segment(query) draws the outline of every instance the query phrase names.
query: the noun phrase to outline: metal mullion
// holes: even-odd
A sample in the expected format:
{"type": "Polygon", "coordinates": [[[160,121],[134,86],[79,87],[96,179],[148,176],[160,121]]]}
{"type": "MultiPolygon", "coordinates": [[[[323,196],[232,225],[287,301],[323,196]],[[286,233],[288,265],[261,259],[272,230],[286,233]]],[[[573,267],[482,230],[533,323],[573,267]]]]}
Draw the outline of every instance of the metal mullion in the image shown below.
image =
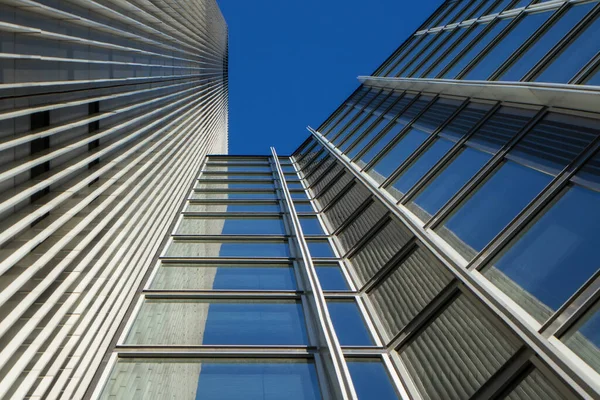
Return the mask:
{"type": "Polygon", "coordinates": [[[285,176],[278,162],[275,149],[272,146],[271,151],[275,161],[274,165],[282,185],[281,190],[288,213],[296,243],[305,267],[303,270],[308,286],[307,291],[312,299],[312,303],[315,307],[313,314],[319,327],[327,349],[326,353],[330,358],[334,370],[332,378],[334,377],[338,379],[331,379],[331,383],[337,387],[332,387],[334,395],[344,400],[349,399],[356,400],[357,398],[349,372],[329,314],[324,295],[312,260],[307,242],[303,234],[298,216],[295,211],[292,198],[285,182],[285,176]]]}
{"type": "MultiPolygon", "coordinates": [[[[420,145],[417,148],[412,154],[408,156],[406,160],[397,167],[396,170],[391,173],[389,177],[384,180],[380,185],[381,189],[390,185],[415,161],[421,157],[428,147],[439,139],[439,134],[462,110],[466,108],[470,101],[469,98],[465,98],[461,104],[457,108],[439,127],[431,132],[426,140],[420,145]]],[[[451,152],[458,146],[458,140],[453,147],[448,151],[451,152]]]]}
{"type": "MultiPolygon", "coordinates": [[[[300,156],[302,157],[298,157],[295,155],[293,156],[295,165],[298,165],[300,161],[301,161],[308,155],[310,151],[319,145],[320,144],[316,141],[311,141],[312,138],[309,137],[305,142],[306,144],[303,146],[307,146],[301,150],[297,150],[295,153],[299,152],[300,151],[306,151],[300,156]]],[[[297,169],[298,172],[301,169],[297,169]]]]}
{"type": "MultiPolygon", "coordinates": [[[[454,37],[455,33],[460,31],[460,25],[451,29],[445,30],[440,31],[440,35],[444,34],[444,32],[452,31],[446,39],[441,42],[432,50],[430,54],[429,54],[417,65],[407,74],[407,77],[412,77],[415,73],[417,71],[430,60],[435,53],[445,44],[454,37]]],[[[414,77],[417,78],[419,77],[414,77]]]]}
{"type": "MultiPolygon", "coordinates": [[[[495,25],[499,21],[499,17],[496,15],[487,22],[487,26],[483,28],[481,32],[471,40],[471,42],[464,47],[451,61],[450,59],[448,63],[433,79],[441,79],[445,73],[451,69],[454,65],[457,62],[471,50],[495,25]]],[[[478,22],[473,23],[473,27],[478,26],[476,25],[486,24],[486,22],[478,22]]],[[[448,49],[448,53],[457,46],[453,46],[453,49],[448,49]]],[[[460,44],[458,41],[456,45],[460,44]]],[[[444,58],[439,58],[442,60],[444,58]]]]}
{"type": "MultiPolygon", "coordinates": [[[[361,171],[366,171],[370,169],[375,165],[393,148],[398,144],[401,139],[412,127],[413,123],[419,119],[437,100],[439,97],[439,95],[434,95],[427,105],[414,117],[410,120],[394,138],[377,154],[373,158],[370,162],[361,169],[361,171]]],[[[421,95],[418,95],[417,98],[421,97],[421,95]]]]}
{"type": "MultiPolygon", "coordinates": [[[[333,125],[326,130],[327,134],[328,134],[339,125],[354,108],[354,106],[358,104],[371,90],[365,90],[361,96],[355,100],[353,100],[354,95],[361,89],[362,85],[357,88],[355,92],[348,97],[338,109],[341,109],[341,107],[345,106],[348,108],[342,117],[333,125]]],[[[331,119],[333,116],[332,114],[321,126],[331,119]]]]}
{"type": "MultiPolygon", "coordinates": [[[[346,153],[350,152],[357,144],[361,141],[382,121],[386,119],[385,116],[401,99],[403,99],[406,92],[401,92],[397,99],[387,108],[383,111],[375,121],[368,127],[365,130],[360,136],[356,138],[352,144],[346,149],[346,153]]],[[[391,90],[390,96],[397,92],[396,90],[391,90]]],[[[372,114],[373,115],[378,110],[374,110],[372,114]]],[[[384,126],[383,130],[389,123],[384,126]]]]}
{"type": "MultiPolygon", "coordinates": [[[[422,60],[419,64],[416,69],[412,68],[415,61],[416,61],[416,57],[413,58],[402,70],[398,72],[396,76],[400,77],[404,73],[410,68],[414,71],[421,65],[426,61],[422,60]]],[[[425,52],[433,46],[437,38],[433,38],[423,49],[421,49],[420,53],[416,55],[417,57],[421,54],[425,52]]],[[[423,36],[436,34],[441,36],[445,30],[440,30],[440,31],[429,33],[424,34],[423,36]]],[[[430,53],[433,53],[441,44],[440,44],[430,53]]],[[[428,59],[432,55],[430,54],[425,58],[428,59]]],[[[478,1],[480,0],[473,0],[478,1]]]]}
{"type": "Polygon", "coordinates": [[[550,183],[516,216],[485,246],[468,266],[469,269],[475,269],[480,270],[503,248],[520,232],[555,199],[557,199],[560,194],[569,184],[570,180],[587,161],[594,156],[597,150],[600,149],[600,137],[598,137],[588,145],[584,151],[576,157],[573,161],[554,177],[550,183]]]}
{"type": "MultiPolygon", "coordinates": [[[[322,158],[308,173],[304,175],[302,180],[306,181],[312,177],[312,175],[316,173],[320,168],[322,166],[329,160],[331,156],[327,154],[327,156],[322,158]]],[[[312,187],[312,185],[307,185],[307,188],[312,187]]],[[[335,163],[331,166],[327,168],[331,168],[334,164],[335,166],[335,163]]],[[[326,168],[325,172],[329,170],[327,169],[326,168]]]]}
{"type": "MultiPolygon", "coordinates": [[[[321,197],[322,195],[337,183],[337,179],[340,179],[345,173],[343,168],[337,172],[331,180],[320,190],[318,194],[315,198],[321,197]]],[[[314,192],[314,187],[319,183],[327,176],[332,173],[335,168],[339,166],[335,163],[325,172],[312,184],[306,188],[314,192]]]]}
{"type": "Polygon", "coordinates": [[[356,185],[356,181],[353,179],[336,194],[325,206],[321,206],[320,200],[316,199],[319,203],[320,208],[319,213],[324,213],[330,209],[343,197],[356,185]]]}
{"type": "Polygon", "coordinates": [[[581,68],[579,72],[567,83],[572,84],[583,84],[583,81],[587,79],[591,75],[595,72],[597,67],[600,66],[600,51],[598,51],[596,55],[585,65],[581,68]]]}
{"type": "Polygon", "coordinates": [[[347,169],[377,197],[399,220],[406,227],[414,234],[423,246],[427,249],[453,274],[460,285],[490,311],[526,345],[532,349],[540,360],[548,365],[551,365],[554,372],[559,378],[564,380],[574,392],[583,397],[590,396],[590,393],[597,394],[596,386],[590,378],[581,376],[564,354],[532,328],[530,324],[514,309],[506,304],[503,299],[490,289],[476,273],[467,270],[454,258],[447,251],[430,231],[425,229],[407,215],[377,188],[352,164],[348,161],[318,132],[310,130],[312,134],[318,141],[329,149],[347,169]]]}
{"type": "Polygon", "coordinates": [[[454,194],[442,208],[436,212],[424,226],[427,229],[434,229],[465,199],[500,166],[505,160],[505,156],[518,142],[525,135],[540,121],[546,116],[548,109],[544,106],[521,130],[492,157],[488,161],[458,192],[454,194]]]}
{"type": "Polygon", "coordinates": [[[317,142],[311,149],[311,153],[307,153],[306,156],[301,159],[304,163],[305,160],[305,162],[304,166],[302,166],[296,171],[300,174],[301,172],[303,175],[305,169],[321,154],[323,150],[322,145],[320,150],[317,148],[321,145],[317,142]],[[306,161],[305,158],[310,154],[310,158],[306,158],[306,161]]]}
{"type": "MultiPolygon", "coordinates": [[[[397,119],[411,106],[416,102],[419,97],[418,92],[398,113],[397,115],[392,118],[386,126],[368,143],[357,153],[353,160],[357,160],[361,157],[376,143],[391,129],[397,124],[397,119]]],[[[399,101],[405,97],[408,91],[404,91],[399,101]]],[[[385,113],[381,116],[385,119],[385,113]]]]}
{"type": "Polygon", "coordinates": [[[305,177],[311,173],[306,170],[314,168],[313,163],[317,160],[319,161],[314,165],[319,165],[322,161],[323,163],[324,158],[319,160],[318,160],[320,156],[325,152],[325,148],[321,148],[317,153],[313,153],[316,154],[307,162],[303,168],[298,171],[300,179],[302,179],[307,178],[305,177]]]}
{"type": "MultiPolygon", "coordinates": [[[[399,203],[406,204],[440,172],[464,149],[466,143],[495,112],[501,108],[501,103],[496,102],[464,136],[456,142],[456,145],[451,148],[448,153],[437,162],[412,188],[400,199],[399,203]]],[[[459,110],[461,111],[473,102],[469,100],[467,104],[459,110]]],[[[452,116],[453,120],[457,114],[456,114],[452,116]]]]}
{"type": "Polygon", "coordinates": [[[547,52],[545,56],[536,63],[525,75],[521,80],[525,82],[531,81],[542,72],[546,66],[550,65],[551,61],[566,48],[567,48],[570,43],[584,28],[588,26],[600,12],[600,3],[598,3],[593,9],[589,11],[587,15],[568,32],[564,36],[554,47],[547,52]]]}
{"type": "Polygon", "coordinates": [[[391,56],[388,64],[384,70],[381,66],[378,70],[381,69],[381,70],[378,76],[388,76],[405,57],[409,56],[418,44],[425,38],[427,34],[417,35],[415,31],[406,41],[406,47],[400,49],[391,56]],[[414,41],[411,45],[411,39],[414,39],[414,41]],[[406,49],[407,51],[404,55],[403,52],[406,49]]]}
{"type": "Polygon", "coordinates": [[[311,143],[314,145],[315,142],[313,140],[310,136],[298,146],[294,152],[290,157],[291,160],[292,158],[292,164],[293,164],[297,154],[303,151],[308,148],[309,144],[311,143]]]}
{"type": "MultiPolygon", "coordinates": [[[[370,117],[375,116],[375,112],[377,112],[379,107],[390,97],[394,94],[394,90],[390,90],[388,94],[380,101],[373,105],[371,111],[365,111],[367,114],[359,124],[352,129],[340,143],[338,143],[338,147],[340,147],[350,139],[357,131],[363,127],[370,117]]],[[[372,100],[374,101],[378,98],[382,96],[387,91],[383,90],[372,100]]],[[[371,104],[369,102],[369,107],[371,104]]]]}
{"type": "Polygon", "coordinates": [[[461,80],[466,74],[482,60],[484,59],[488,52],[492,49],[510,33],[512,29],[522,21],[525,17],[527,13],[523,10],[513,17],[509,17],[497,19],[496,24],[503,19],[512,19],[504,29],[503,29],[477,54],[474,57],[453,79],[457,80],[461,80]]]}
{"type": "Polygon", "coordinates": [[[528,38],[525,41],[518,49],[513,52],[509,58],[502,63],[491,75],[487,80],[491,81],[495,81],[503,75],[524,53],[554,25],[567,11],[570,7],[570,3],[566,2],[555,10],[553,15],[528,38]]]}
{"type": "Polygon", "coordinates": [[[387,213],[377,221],[361,238],[358,242],[354,244],[351,248],[346,250],[342,258],[346,259],[350,259],[359,252],[369,243],[388,225],[392,222],[391,214],[387,213]]]}
{"type": "Polygon", "coordinates": [[[348,226],[356,220],[370,205],[374,203],[372,196],[370,196],[364,201],[347,217],[345,221],[340,224],[337,229],[333,230],[332,235],[337,236],[348,226]]]}
{"type": "MultiPolygon", "coordinates": [[[[450,52],[460,44],[469,33],[477,25],[476,21],[470,25],[466,27],[459,26],[455,28],[455,33],[460,33],[462,29],[464,29],[463,33],[458,35],[458,37],[454,39],[454,38],[455,35],[451,35],[448,39],[449,40],[455,39],[454,40],[454,43],[449,46],[443,53],[438,56],[436,61],[422,72],[421,76],[425,77],[429,72],[439,64],[439,62],[443,61],[450,52]]],[[[419,78],[418,76],[413,78],[419,78]]]]}
{"type": "Polygon", "coordinates": [[[372,91],[376,93],[373,98],[369,101],[362,107],[356,102],[354,106],[358,111],[355,116],[342,127],[335,136],[331,138],[332,141],[337,140],[346,130],[351,125],[361,117],[366,111],[365,111],[385,90],[380,88],[375,88],[369,87],[368,94],[372,91]]]}

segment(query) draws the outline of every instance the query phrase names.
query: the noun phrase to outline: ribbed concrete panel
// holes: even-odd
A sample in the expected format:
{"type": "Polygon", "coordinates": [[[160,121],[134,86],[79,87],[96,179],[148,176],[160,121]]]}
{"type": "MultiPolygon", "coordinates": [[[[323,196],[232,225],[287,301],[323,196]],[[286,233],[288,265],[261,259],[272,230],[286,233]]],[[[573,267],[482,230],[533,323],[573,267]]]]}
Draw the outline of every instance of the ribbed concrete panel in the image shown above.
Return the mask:
{"type": "Polygon", "coordinates": [[[206,154],[227,152],[227,26],[214,0],[171,1],[94,1],[6,0],[0,6],[0,214],[1,220],[0,245],[0,398],[82,398],[105,355],[178,210],[193,181],[206,154]]]}

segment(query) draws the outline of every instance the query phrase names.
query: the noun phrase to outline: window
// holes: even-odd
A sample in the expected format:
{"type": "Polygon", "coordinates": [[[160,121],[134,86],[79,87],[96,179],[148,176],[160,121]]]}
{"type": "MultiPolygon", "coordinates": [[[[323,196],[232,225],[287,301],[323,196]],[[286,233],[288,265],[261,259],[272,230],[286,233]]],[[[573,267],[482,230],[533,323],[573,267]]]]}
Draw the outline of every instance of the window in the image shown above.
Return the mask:
{"type": "Polygon", "coordinates": [[[184,235],[257,235],[259,234],[282,235],[286,234],[282,218],[211,218],[185,217],[180,221],[175,234],[184,235]]]}
{"type": "Polygon", "coordinates": [[[267,165],[264,166],[260,165],[223,165],[207,164],[204,171],[213,172],[227,172],[231,173],[240,172],[260,172],[271,173],[271,167],[267,165]]]}
{"type": "Polygon", "coordinates": [[[365,359],[348,359],[347,364],[358,399],[361,400],[375,399],[380,400],[394,400],[399,398],[383,363],[379,360],[365,359]]]}
{"type": "Polygon", "coordinates": [[[264,182],[247,180],[243,182],[237,182],[231,181],[220,183],[203,181],[199,180],[196,185],[194,189],[203,190],[215,190],[213,189],[224,190],[230,189],[239,190],[257,190],[274,189],[273,181],[264,182]]]}
{"type": "Polygon", "coordinates": [[[446,31],[448,33],[444,36],[447,38],[432,54],[419,68],[412,72],[409,76],[420,78],[424,72],[431,67],[433,63],[437,62],[440,58],[440,57],[449,47],[455,43],[455,40],[459,39],[460,35],[464,34],[468,28],[464,28],[460,29],[457,29],[446,31]]]}
{"type": "Polygon", "coordinates": [[[156,275],[151,284],[151,289],[166,290],[296,290],[296,283],[293,270],[289,265],[259,266],[252,265],[204,264],[179,264],[163,263],[158,269],[156,275]]]}
{"type": "Polygon", "coordinates": [[[414,69],[418,68],[422,61],[426,59],[429,54],[452,32],[450,31],[441,31],[443,32],[434,33],[430,34],[435,37],[435,39],[428,48],[419,54],[417,56],[404,72],[402,76],[412,76],[414,72],[414,69]]]}
{"type": "Polygon", "coordinates": [[[545,82],[568,83],[577,73],[588,62],[597,54],[600,49],[600,41],[596,40],[590,40],[590,38],[596,38],[600,36],[600,17],[597,16],[594,20],[587,25],[561,52],[552,59],[549,64],[535,79],[536,82],[545,82]]]}
{"type": "Polygon", "coordinates": [[[308,343],[304,321],[304,317],[301,303],[292,301],[248,301],[244,303],[232,300],[168,299],[146,299],[143,304],[127,336],[125,343],[135,345],[304,345],[308,343]]]}
{"type": "Polygon", "coordinates": [[[308,240],[307,243],[312,258],[330,258],[335,257],[333,250],[328,240],[316,240],[308,240]]]}
{"type": "Polygon", "coordinates": [[[477,62],[462,79],[477,80],[485,80],[506,60],[511,56],[513,52],[519,48],[522,43],[526,40],[544,23],[545,23],[553,12],[543,12],[539,13],[531,13],[527,14],[512,28],[510,32],[494,45],[495,46],[477,62]]]}
{"type": "Polygon", "coordinates": [[[375,138],[390,121],[384,118],[383,118],[371,129],[369,131],[364,137],[359,139],[351,150],[346,153],[351,160],[367,145],[375,138]]]}
{"type": "Polygon", "coordinates": [[[455,143],[439,137],[413,162],[402,173],[392,184],[387,190],[397,199],[399,199],[405,194],[454,146],[455,143]]]}
{"type": "Polygon", "coordinates": [[[421,39],[415,47],[388,73],[385,75],[393,77],[400,76],[401,71],[407,66],[410,61],[411,61],[422,52],[425,47],[429,44],[436,35],[432,34],[425,34],[420,37],[421,39]]]}
{"type": "Polygon", "coordinates": [[[402,137],[374,166],[370,168],[367,172],[373,179],[379,183],[381,183],[405,161],[429,136],[429,134],[411,127],[402,137]]]}
{"type": "Polygon", "coordinates": [[[570,329],[568,333],[560,339],[575,353],[595,370],[600,373],[600,310],[600,301],[590,310],[570,329]]]}
{"type": "Polygon", "coordinates": [[[339,266],[335,265],[320,264],[316,264],[315,268],[321,287],[325,291],[346,291],[349,289],[345,278],[339,266]]]}
{"type": "Polygon", "coordinates": [[[265,181],[272,181],[273,178],[271,174],[255,174],[233,173],[222,174],[210,173],[203,173],[199,178],[200,183],[210,183],[206,181],[217,180],[236,180],[259,181],[255,183],[266,183],[265,181]]]}
{"type": "Polygon", "coordinates": [[[338,135],[338,134],[352,119],[355,116],[360,112],[360,108],[350,107],[347,114],[344,117],[337,125],[332,127],[330,131],[325,133],[325,136],[329,138],[330,140],[338,135]]]}
{"type": "Polygon", "coordinates": [[[574,5],[555,22],[531,45],[516,59],[498,79],[502,81],[520,81],[525,75],[542,57],[572,29],[574,25],[580,21],[596,3],[587,3],[583,4],[574,5]]]}
{"type": "Polygon", "coordinates": [[[552,176],[545,174],[510,161],[507,161],[498,169],[464,201],[452,215],[444,222],[443,226],[434,229],[459,251],[465,258],[470,259],[484,247],[493,238],[551,181],[552,176]]]}
{"type": "Polygon", "coordinates": [[[443,76],[443,78],[450,79],[455,79],[464,67],[469,63],[493,40],[513,19],[508,18],[506,19],[502,19],[494,24],[489,31],[472,46],[466,53],[458,57],[456,61],[454,61],[453,65],[443,76]]]}
{"type": "Polygon", "coordinates": [[[457,55],[461,53],[474,38],[478,36],[487,25],[485,24],[473,24],[475,25],[469,28],[465,28],[469,32],[459,38],[455,39],[458,42],[454,48],[447,54],[442,58],[436,61],[435,67],[430,70],[426,75],[427,78],[436,78],[450,63],[457,55]]]}
{"type": "Polygon", "coordinates": [[[279,242],[237,241],[220,242],[204,240],[178,240],[173,241],[168,248],[166,252],[166,256],[171,257],[267,257],[289,257],[290,254],[287,242],[283,241],[279,242]]]}
{"type": "Polygon", "coordinates": [[[308,197],[305,191],[303,190],[299,191],[295,190],[291,190],[290,193],[291,196],[293,200],[308,200],[308,197]]]}
{"type": "Polygon", "coordinates": [[[365,147],[372,146],[368,151],[361,156],[358,162],[361,167],[369,163],[392,139],[396,137],[405,126],[405,124],[395,123],[388,130],[385,134],[378,139],[376,139],[373,143],[369,142],[365,147]]]}
{"type": "Polygon", "coordinates": [[[328,300],[327,304],[330,316],[340,344],[342,346],[372,346],[374,343],[368,331],[357,304],[353,301],[338,301],[328,300]]]}
{"type": "Polygon", "coordinates": [[[468,147],[464,147],[457,156],[440,171],[424,189],[422,189],[408,207],[422,219],[426,221],[438,211],[449,201],[451,197],[489,161],[491,155],[468,147]]]}
{"type": "Polygon", "coordinates": [[[177,394],[176,399],[181,400],[256,400],[261,399],[312,400],[321,400],[320,390],[314,364],[311,360],[237,359],[155,358],[119,358],[100,397],[103,400],[117,398],[132,398],[140,393],[146,398],[164,398],[166,393],[177,394]]]}
{"type": "Polygon", "coordinates": [[[354,133],[353,133],[342,143],[338,146],[342,152],[345,152],[355,140],[361,136],[371,125],[378,117],[374,115],[370,115],[364,122],[361,126],[356,129],[354,133]]]}
{"type": "Polygon", "coordinates": [[[595,273],[598,267],[597,260],[597,250],[600,246],[600,237],[595,233],[600,222],[600,193],[576,186],[569,189],[542,215],[497,257],[492,261],[484,273],[497,286],[524,308],[539,321],[543,322],[555,311],[595,273]]]}
{"type": "Polygon", "coordinates": [[[323,228],[317,217],[300,217],[299,219],[302,230],[305,235],[324,235],[323,228]]]}
{"type": "Polygon", "coordinates": [[[310,203],[311,202],[306,202],[294,201],[294,207],[297,213],[311,212],[311,213],[315,211],[310,203]]]}
{"type": "Polygon", "coordinates": [[[231,213],[246,212],[280,213],[280,209],[279,205],[275,203],[232,203],[226,204],[204,203],[188,203],[185,212],[199,212],[220,213],[229,212],[231,213]]]}

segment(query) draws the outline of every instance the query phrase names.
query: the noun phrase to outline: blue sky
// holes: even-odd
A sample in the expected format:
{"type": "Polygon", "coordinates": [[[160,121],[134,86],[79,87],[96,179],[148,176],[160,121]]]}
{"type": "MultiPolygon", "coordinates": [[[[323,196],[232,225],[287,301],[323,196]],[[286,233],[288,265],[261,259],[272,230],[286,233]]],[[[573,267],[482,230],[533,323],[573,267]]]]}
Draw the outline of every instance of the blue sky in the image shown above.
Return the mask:
{"type": "Polygon", "coordinates": [[[217,0],[228,24],[229,33],[229,154],[270,154],[269,146],[274,145],[280,155],[290,154],[308,136],[306,125],[316,127],[321,124],[358,85],[357,76],[370,74],[435,10],[442,0],[422,0],[416,1],[385,0],[217,0]]]}

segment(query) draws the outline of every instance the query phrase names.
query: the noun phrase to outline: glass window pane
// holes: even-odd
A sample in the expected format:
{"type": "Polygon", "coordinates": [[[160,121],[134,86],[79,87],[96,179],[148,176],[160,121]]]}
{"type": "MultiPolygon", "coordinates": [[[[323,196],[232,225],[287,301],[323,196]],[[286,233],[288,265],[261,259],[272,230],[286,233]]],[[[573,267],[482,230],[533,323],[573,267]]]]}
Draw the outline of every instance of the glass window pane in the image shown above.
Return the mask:
{"type": "Polygon", "coordinates": [[[587,312],[585,316],[561,339],[568,347],[596,371],[600,373],[600,303],[597,303],[591,310],[587,312]]]}
{"type": "Polygon", "coordinates": [[[152,399],[169,398],[180,400],[277,400],[281,399],[292,400],[317,400],[321,398],[315,367],[312,361],[294,360],[246,359],[245,360],[176,358],[169,359],[145,358],[119,358],[100,397],[102,399],[132,399],[143,394],[144,398],[152,399]]]}
{"type": "Polygon", "coordinates": [[[176,230],[176,234],[185,235],[252,235],[256,234],[285,235],[285,228],[281,218],[208,218],[184,217],[181,221],[176,230]]]}
{"type": "Polygon", "coordinates": [[[440,59],[440,57],[460,36],[460,35],[464,34],[467,28],[463,28],[461,29],[457,29],[446,31],[448,34],[444,36],[448,39],[440,45],[437,50],[433,53],[429,59],[425,62],[415,71],[410,74],[411,77],[422,77],[421,75],[436,62],[440,59]],[[452,33],[451,37],[447,36],[452,33]]]}
{"type": "Polygon", "coordinates": [[[271,167],[268,165],[221,165],[207,164],[203,171],[218,172],[260,172],[271,173],[271,167]]]}
{"type": "Polygon", "coordinates": [[[520,165],[508,160],[496,171],[465,201],[458,208],[436,231],[467,259],[471,258],[477,253],[511,221],[551,180],[551,176],[520,165]]]}
{"type": "Polygon", "coordinates": [[[300,219],[300,223],[302,230],[305,235],[323,235],[324,231],[322,226],[317,217],[302,217],[298,219],[300,219]]]}
{"type": "Polygon", "coordinates": [[[344,117],[338,124],[332,127],[330,131],[325,133],[326,134],[324,135],[330,139],[334,138],[352,119],[355,116],[359,113],[360,109],[361,108],[350,107],[347,114],[344,117]]]}
{"type": "Polygon", "coordinates": [[[506,71],[499,79],[502,81],[520,81],[531,68],[557,43],[563,38],[565,34],[573,28],[573,26],[579,22],[596,3],[586,3],[573,6],[564,14],[531,45],[521,55],[506,71]]]}
{"type": "Polygon", "coordinates": [[[359,162],[358,162],[361,167],[369,163],[392,139],[396,137],[399,133],[406,125],[401,123],[396,123],[381,137],[373,143],[368,144],[373,146],[361,157],[359,162]]]}
{"type": "Polygon", "coordinates": [[[409,61],[412,61],[417,55],[421,54],[422,51],[431,41],[436,35],[432,34],[424,34],[426,35],[421,35],[422,39],[418,43],[412,50],[412,51],[405,56],[387,75],[393,77],[400,76],[401,71],[408,65],[409,61]]]}
{"type": "Polygon", "coordinates": [[[214,199],[225,200],[229,199],[234,200],[275,200],[278,198],[274,192],[219,192],[197,191],[193,191],[190,199],[214,199]]]}
{"type": "Polygon", "coordinates": [[[237,174],[233,173],[221,174],[203,173],[199,179],[200,181],[223,180],[239,180],[256,181],[260,181],[264,182],[265,180],[272,181],[273,177],[271,174],[237,174]]]}
{"type": "Polygon", "coordinates": [[[397,178],[387,190],[397,199],[399,199],[405,194],[454,146],[454,143],[448,140],[442,139],[438,139],[432,144],[397,178]]]}
{"type": "MultiPolygon", "coordinates": [[[[358,115],[342,132],[337,136],[332,138],[331,142],[338,145],[348,137],[353,130],[369,118],[369,111],[364,111],[358,115]]],[[[378,101],[375,98],[374,102],[378,101]]]]}
{"type": "Polygon", "coordinates": [[[470,62],[512,21],[511,17],[496,22],[488,32],[464,54],[457,59],[450,70],[443,75],[443,78],[450,79],[455,79],[461,70],[470,62]]]}
{"type": "Polygon", "coordinates": [[[293,200],[308,200],[308,197],[305,191],[303,190],[301,191],[290,191],[290,194],[293,200]]]}
{"type": "Polygon", "coordinates": [[[173,257],[289,257],[290,254],[287,242],[264,242],[242,241],[220,242],[208,241],[176,240],[171,243],[166,252],[166,256],[173,257]]]}
{"type": "Polygon", "coordinates": [[[327,301],[329,313],[340,344],[343,346],[372,346],[374,343],[368,331],[357,304],[353,301],[332,301],[327,301]]]}
{"type": "Polygon", "coordinates": [[[304,189],[303,185],[299,182],[293,182],[287,181],[287,186],[289,190],[297,189],[304,190],[304,189]]]}
{"type": "Polygon", "coordinates": [[[335,257],[335,255],[329,241],[325,240],[320,241],[312,240],[308,240],[307,243],[312,258],[313,257],[319,258],[323,257],[328,258],[335,257]]]}
{"type": "Polygon", "coordinates": [[[583,83],[586,85],[600,86],[600,67],[596,69],[596,71],[583,83]]]}
{"type": "Polygon", "coordinates": [[[348,285],[341,270],[338,266],[320,265],[315,265],[315,269],[321,286],[323,290],[328,291],[345,291],[349,289],[348,285]]]}
{"type": "Polygon", "coordinates": [[[354,141],[364,133],[379,116],[372,115],[367,118],[361,126],[351,135],[345,140],[345,142],[338,146],[342,152],[346,151],[354,141]]]}
{"type": "Polygon", "coordinates": [[[421,218],[427,220],[438,211],[449,201],[452,196],[488,162],[491,157],[490,154],[466,147],[440,172],[431,181],[425,188],[421,190],[414,200],[409,204],[409,208],[421,218]]]}
{"type": "Polygon", "coordinates": [[[296,212],[314,212],[314,210],[310,202],[304,202],[294,201],[294,205],[296,212]]]}
{"type": "Polygon", "coordinates": [[[404,71],[403,75],[408,77],[413,75],[414,71],[441,42],[452,32],[450,31],[443,31],[431,34],[435,37],[435,39],[428,48],[419,54],[417,56],[408,68],[404,71]]]}
{"type": "Polygon", "coordinates": [[[229,212],[233,213],[238,212],[254,212],[277,213],[281,212],[278,204],[274,203],[271,204],[267,203],[234,203],[228,204],[198,203],[189,203],[184,211],[189,212],[207,212],[214,213],[229,212]]]}
{"type": "Polygon", "coordinates": [[[580,69],[596,55],[600,49],[600,40],[590,40],[590,38],[596,38],[600,37],[600,17],[597,16],[594,21],[588,24],[566,48],[553,59],[549,65],[535,79],[536,82],[566,83],[572,79],[580,69]]]}
{"type": "Polygon", "coordinates": [[[127,336],[125,343],[139,345],[307,345],[307,338],[301,302],[246,301],[245,303],[223,300],[175,299],[146,299],[143,304],[127,336]]]}
{"type": "Polygon", "coordinates": [[[475,24],[475,26],[471,28],[467,35],[461,38],[457,38],[458,43],[448,54],[438,61],[437,65],[429,72],[426,75],[427,78],[436,78],[449,64],[459,54],[460,54],[473,39],[478,36],[487,24],[475,24]]]}
{"type": "Polygon", "coordinates": [[[521,44],[531,36],[542,24],[548,20],[552,12],[542,12],[540,13],[530,13],[520,20],[515,27],[494,46],[462,79],[477,80],[485,80],[506,60],[511,56],[513,52],[519,48],[521,44]]]}
{"type": "Polygon", "coordinates": [[[390,121],[384,118],[383,118],[370,130],[366,136],[357,141],[356,145],[347,153],[348,157],[352,159],[367,145],[372,141],[374,137],[380,133],[381,131],[390,121]]]}
{"type": "Polygon", "coordinates": [[[357,360],[347,360],[347,364],[358,399],[361,400],[375,399],[380,400],[394,400],[399,398],[384,365],[381,361],[369,360],[357,360]]]}
{"type": "Polygon", "coordinates": [[[600,238],[597,234],[597,228],[600,223],[600,194],[575,185],[565,192],[560,199],[491,263],[491,267],[485,271],[485,275],[539,321],[543,322],[589,279],[598,268],[597,251],[600,246],[600,238]]]}
{"type": "Polygon", "coordinates": [[[487,319],[472,302],[462,295],[454,301],[429,325],[421,332],[402,350],[400,355],[423,399],[440,399],[457,400],[468,399],[517,352],[516,338],[507,338],[499,327],[487,319]]]}
{"type": "Polygon", "coordinates": [[[226,265],[180,264],[162,264],[157,271],[156,275],[151,284],[151,289],[170,290],[296,290],[296,284],[293,269],[288,266],[263,266],[226,265]]]}
{"type": "Polygon", "coordinates": [[[429,136],[429,134],[413,128],[408,131],[403,136],[372,168],[368,170],[368,173],[376,182],[381,183],[405,161],[429,136]]]}
{"type": "Polygon", "coordinates": [[[538,369],[535,369],[525,377],[504,399],[507,400],[533,400],[533,398],[547,400],[566,400],[574,397],[566,397],[552,385],[558,383],[560,379],[552,377],[550,382],[538,369]]]}

